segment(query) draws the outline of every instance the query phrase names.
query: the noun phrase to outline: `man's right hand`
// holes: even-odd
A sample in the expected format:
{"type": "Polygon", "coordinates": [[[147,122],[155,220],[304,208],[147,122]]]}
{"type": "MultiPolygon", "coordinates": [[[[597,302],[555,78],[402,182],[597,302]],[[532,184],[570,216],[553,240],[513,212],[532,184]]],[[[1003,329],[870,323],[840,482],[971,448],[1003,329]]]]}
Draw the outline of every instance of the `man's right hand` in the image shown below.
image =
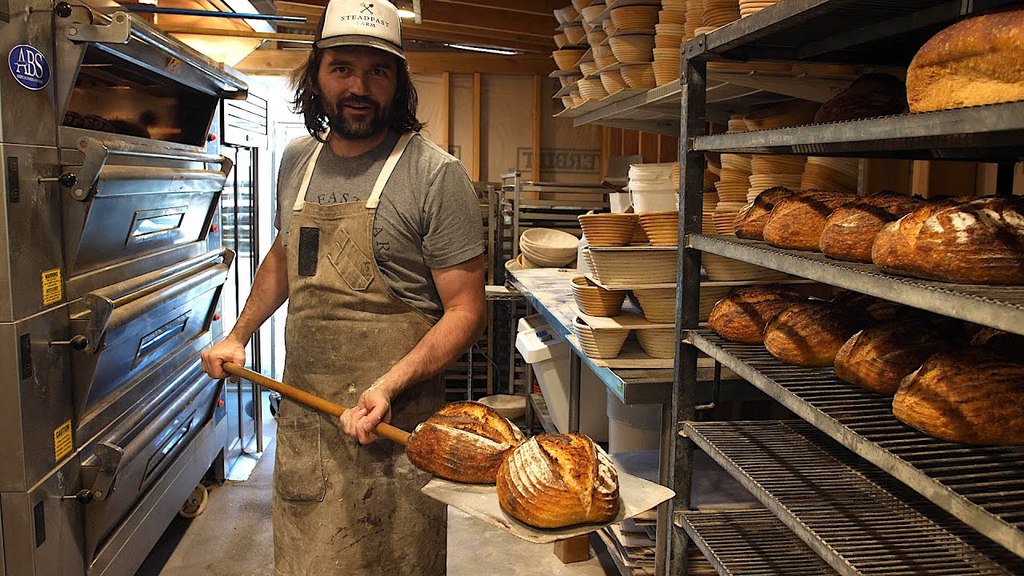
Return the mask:
{"type": "MultiPolygon", "coordinates": [[[[223,369],[223,363],[232,362],[241,366],[245,366],[245,344],[229,336],[221,342],[202,352],[202,368],[211,377],[217,379],[225,378],[229,376],[223,369]]],[[[238,377],[230,376],[232,382],[238,382],[238,377]]]]}

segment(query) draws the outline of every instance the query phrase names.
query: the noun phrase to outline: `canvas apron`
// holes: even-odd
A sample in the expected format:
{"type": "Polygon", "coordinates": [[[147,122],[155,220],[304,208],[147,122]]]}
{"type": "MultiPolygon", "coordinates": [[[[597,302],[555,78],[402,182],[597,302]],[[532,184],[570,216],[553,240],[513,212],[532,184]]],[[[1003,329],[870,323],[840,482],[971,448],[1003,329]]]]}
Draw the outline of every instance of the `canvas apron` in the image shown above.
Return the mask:
{"type": "MultiPolygon", "coordinates": [[[[319,415],[285,400],[277,417],[278,431],[273,504],[275,573],[280,576],[385,575],[439,575],[445,572],[445,506],[419,493],[430,477],[410,464],[401,445],[382,439],[364,447],[343,433],[336,418],[319,415]]],[[[364,390],[416,345],[435,321],[398,297],[390,289],[373,256],[372,226],[379,197],[412,134],[400,138],[383,168],[365,206],[360,202],[329,205],[305,204],[304,199],[322,143],[318,146],[306,168],[296,201],[286,249],[289,287],[289,306],[287,319],[285,382],[350,408],[364,390]]],[[[410,387],[393,401],[391,423],[407,431],[430,416],[443,404],[444,389],[441,377],[410,387]]]]}

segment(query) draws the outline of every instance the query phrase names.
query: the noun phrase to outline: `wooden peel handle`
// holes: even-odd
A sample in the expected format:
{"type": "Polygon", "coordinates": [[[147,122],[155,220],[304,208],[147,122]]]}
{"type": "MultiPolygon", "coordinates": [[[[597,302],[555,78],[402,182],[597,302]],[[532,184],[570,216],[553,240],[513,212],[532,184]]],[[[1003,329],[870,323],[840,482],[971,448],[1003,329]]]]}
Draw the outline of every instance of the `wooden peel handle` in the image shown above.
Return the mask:
{"type": "MultiPolygon", "coordinates": [[[[278,392],[289,399],[316,411],[339,418],[346,408],[322,398],[297,388],[272,379],[231,362],[224,362],[223,367],[224,371],[232,375],[246,379],[262,387],[278,392]]],[[[376,426],[374,432],[379,436],[403,445],[408,445],[410,433],[389,424],[382,422],[376,426]]]]}

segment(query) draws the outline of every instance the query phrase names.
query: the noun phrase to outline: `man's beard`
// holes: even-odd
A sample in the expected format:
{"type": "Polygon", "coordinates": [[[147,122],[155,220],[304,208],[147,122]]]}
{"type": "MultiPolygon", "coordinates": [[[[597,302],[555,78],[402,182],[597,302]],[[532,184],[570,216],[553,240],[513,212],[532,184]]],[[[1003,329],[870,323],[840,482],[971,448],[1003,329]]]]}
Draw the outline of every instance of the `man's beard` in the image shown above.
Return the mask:
{"type": "Polygon", "coordinates": [[[379,134],[387,128],[386,118],[382,113],[378,103],[367,97],[351,96],[340,100],[332,106],[325,107],[325,112],[328,120],[328,124],[332,131],[347,139],[358,140],[369,139],[379,134]],[[370,106],[373,112],[364,120],[351,120],[343,114],[344,104],[351,102],[358,103],[370,106]]]}

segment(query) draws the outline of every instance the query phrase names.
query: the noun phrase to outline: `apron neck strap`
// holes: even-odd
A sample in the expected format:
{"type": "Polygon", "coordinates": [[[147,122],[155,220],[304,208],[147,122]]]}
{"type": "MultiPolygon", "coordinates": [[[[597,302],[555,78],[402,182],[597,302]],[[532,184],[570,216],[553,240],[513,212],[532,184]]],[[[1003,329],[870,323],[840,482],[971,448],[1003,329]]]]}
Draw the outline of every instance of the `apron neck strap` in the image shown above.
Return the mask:
{"type": "Polygon", "coordinates": [[[366,208],[372,210],[378,207],[383,190],[390,178],[397,164],[415,133],[413,132],[406,132],[400,136],[384,165],[375,183],[372,191],[366,203],[366,208]]]}

